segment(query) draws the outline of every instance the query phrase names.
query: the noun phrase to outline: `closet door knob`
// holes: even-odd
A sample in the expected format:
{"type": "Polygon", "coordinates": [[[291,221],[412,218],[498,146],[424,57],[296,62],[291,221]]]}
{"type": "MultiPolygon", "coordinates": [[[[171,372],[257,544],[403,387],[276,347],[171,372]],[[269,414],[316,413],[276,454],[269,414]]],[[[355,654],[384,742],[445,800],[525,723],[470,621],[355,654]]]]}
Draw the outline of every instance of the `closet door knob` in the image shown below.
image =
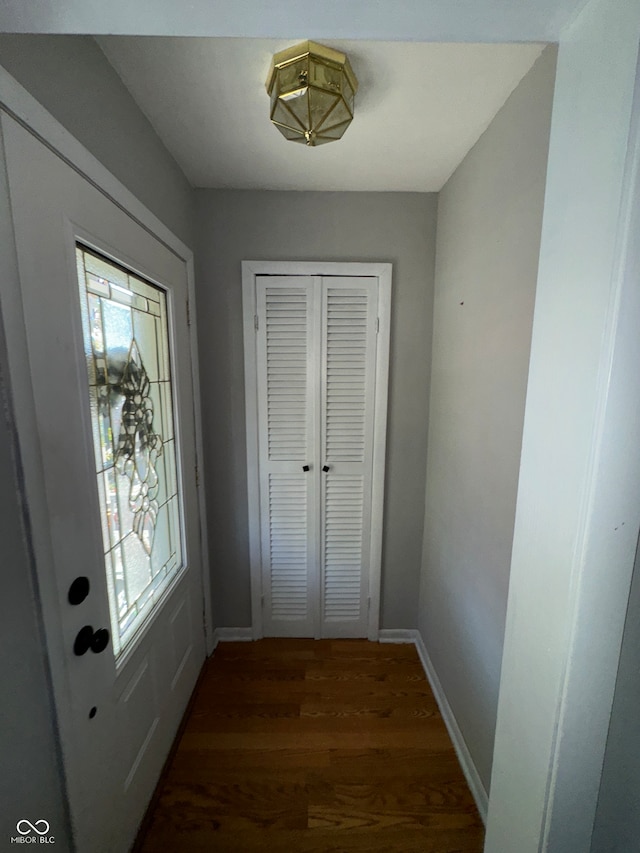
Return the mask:
{"type": "Polygon", "coordinates": [[[329,471],[330,469],[331,468],[327,465],[324,465],[322,469],[325,473],[329,471]]]}
{"type": "Polygon", "coordinates": [[[308,472],[310,470],[310,466],[308,465],[304,465],[303,464],[302,469],[304,472],[308,472]]]}

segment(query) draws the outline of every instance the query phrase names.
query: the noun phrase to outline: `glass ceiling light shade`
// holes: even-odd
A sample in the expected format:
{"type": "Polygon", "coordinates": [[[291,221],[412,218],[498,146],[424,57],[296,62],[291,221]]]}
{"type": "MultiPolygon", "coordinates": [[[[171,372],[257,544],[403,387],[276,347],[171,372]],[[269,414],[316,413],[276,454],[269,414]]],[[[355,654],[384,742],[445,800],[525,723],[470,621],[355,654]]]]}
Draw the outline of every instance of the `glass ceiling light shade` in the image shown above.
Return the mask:
{"type": "Polygon", "coordinates": [[[354,96],[359,86],[346,54],[311,41],[306,41],[274,54],[266,85],[270,99],[270,119],[287,140],[311,146],[320,145],[340,139],[353,119],[354,107],[354,96]]]}

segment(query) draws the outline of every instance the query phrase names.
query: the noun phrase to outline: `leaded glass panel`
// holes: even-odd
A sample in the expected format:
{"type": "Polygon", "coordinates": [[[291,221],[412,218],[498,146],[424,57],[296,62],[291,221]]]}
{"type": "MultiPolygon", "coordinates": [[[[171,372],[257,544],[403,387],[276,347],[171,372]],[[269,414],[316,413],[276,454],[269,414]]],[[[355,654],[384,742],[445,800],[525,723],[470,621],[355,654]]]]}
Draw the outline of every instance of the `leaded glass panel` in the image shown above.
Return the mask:
{"type": "Polygon", "coordinates": [[[114,650],[117,657],[138,632],[183,564],[180,514],[169,347],[167,303],[165,291],[79,245],[76,256],[81,299],[84,343],[90,396],[89,400],[114,650]]]}

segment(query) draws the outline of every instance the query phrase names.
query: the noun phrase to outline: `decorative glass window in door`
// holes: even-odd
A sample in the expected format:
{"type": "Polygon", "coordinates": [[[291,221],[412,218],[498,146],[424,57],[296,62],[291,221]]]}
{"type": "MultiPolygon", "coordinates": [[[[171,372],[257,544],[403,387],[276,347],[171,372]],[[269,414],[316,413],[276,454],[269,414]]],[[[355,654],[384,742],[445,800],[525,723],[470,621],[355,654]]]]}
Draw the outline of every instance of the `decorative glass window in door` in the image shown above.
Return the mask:
{"type": "Polygon", "coordinates": [[[86,363],[89,381],[91,419],[114,652],[117,658],[133,639],[183,565],[180,504],[178,488],[166,291],[78,244],[76,250],[86,363]]]}

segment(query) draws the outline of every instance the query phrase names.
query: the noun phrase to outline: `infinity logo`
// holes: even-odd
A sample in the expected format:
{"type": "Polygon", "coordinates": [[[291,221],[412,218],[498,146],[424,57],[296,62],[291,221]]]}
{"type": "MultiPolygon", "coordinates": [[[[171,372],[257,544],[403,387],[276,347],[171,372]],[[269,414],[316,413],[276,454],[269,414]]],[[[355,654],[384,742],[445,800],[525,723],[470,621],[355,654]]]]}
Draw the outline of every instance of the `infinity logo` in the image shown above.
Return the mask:
{"type": "Polygon", "coordinates": [[[17,823],[16,829],[21,835],[25,835],[31,832],[35,832],[39,835],[44,835],[49,832],[50,826],[46,820],[42,819],[37,821],[33,824],[24,818],[17,823]],[[26,826],[26,829],[22,828],[26,826]]]}

